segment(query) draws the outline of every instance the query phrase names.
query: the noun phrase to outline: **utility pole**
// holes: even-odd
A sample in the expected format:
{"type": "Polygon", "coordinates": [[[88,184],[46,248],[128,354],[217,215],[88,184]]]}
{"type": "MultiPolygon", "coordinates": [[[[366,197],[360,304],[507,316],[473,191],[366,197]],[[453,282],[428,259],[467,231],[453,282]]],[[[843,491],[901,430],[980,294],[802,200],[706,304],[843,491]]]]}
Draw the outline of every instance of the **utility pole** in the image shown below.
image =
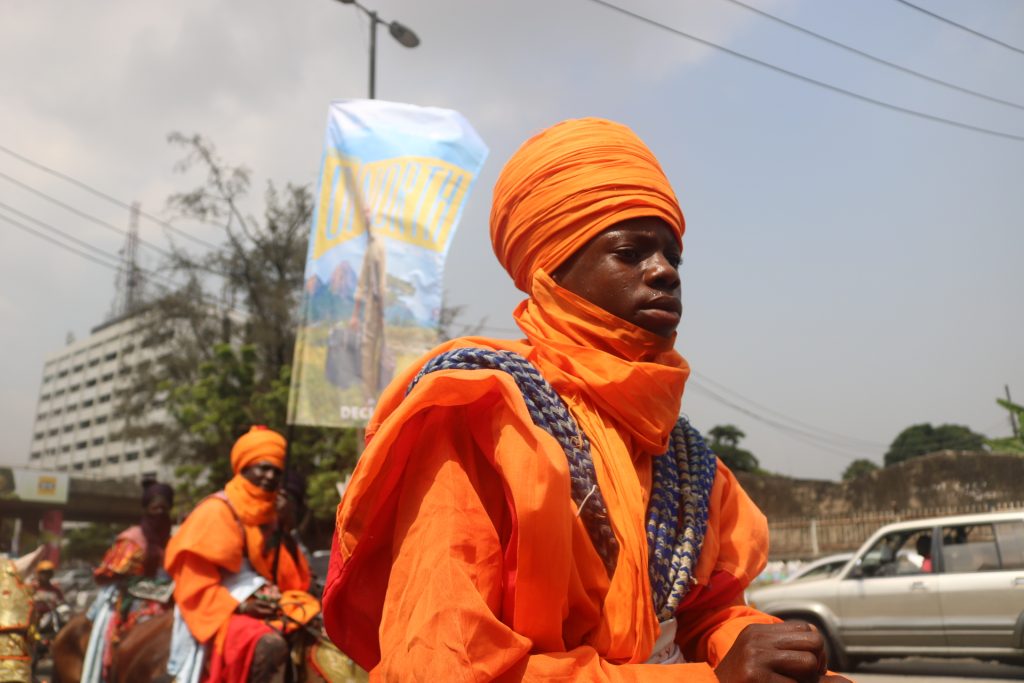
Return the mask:
{"type": "Polygon", "coordinates": [[[143,302],[143,276],[138,264],[138,258],[140,203],[135,202],[131,205],[129,227],[124,246],[121,251],[121,263],[118,270],[115,292],[115,298],[111,313],[111,319],[132,314],[138,311],[143,302]]]}

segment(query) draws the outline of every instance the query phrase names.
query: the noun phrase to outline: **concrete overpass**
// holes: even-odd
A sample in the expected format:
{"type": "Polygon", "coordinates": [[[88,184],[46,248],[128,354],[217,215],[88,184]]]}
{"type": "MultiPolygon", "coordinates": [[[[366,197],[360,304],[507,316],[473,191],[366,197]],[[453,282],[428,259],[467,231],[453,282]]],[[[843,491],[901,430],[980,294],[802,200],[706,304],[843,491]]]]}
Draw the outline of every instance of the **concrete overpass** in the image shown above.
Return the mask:
{"type": "Polygon", "coordinates": [[[137,521],[141,515],[141,486],[138,481],[129,479],[119,480],[106,479],[101,480],[69,477],[66,502],[36,501],[0,496],[0,519],[21,518],[25,528],[34,528],[47,512],[60,509],[64,521],[124,523],[128,525],[137,521]]]}

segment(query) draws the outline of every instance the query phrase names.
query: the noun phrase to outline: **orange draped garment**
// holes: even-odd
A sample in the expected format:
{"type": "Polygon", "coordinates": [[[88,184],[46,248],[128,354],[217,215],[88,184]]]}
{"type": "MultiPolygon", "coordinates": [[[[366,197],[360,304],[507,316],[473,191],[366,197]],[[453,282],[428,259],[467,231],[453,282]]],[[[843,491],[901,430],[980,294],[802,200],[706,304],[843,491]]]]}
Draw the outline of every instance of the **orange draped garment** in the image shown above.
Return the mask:
{"type": "Polygon", "coordinates": [[[95,581],[99,585],[104,585],[127,576],[143,576],[145,555],[147,548],[147,543],[140,525],[135,525],[125,530],[118,535],[113,546],[108,549],[98,567],[93,572],[95,581]]]}
{"type": "MultiPolygon", "coordinates": [[[[193,637],[201,643],[214,642],[214,658],[223,652],[230,620],[239,604],[221,584],[222,573],[240,571],[244,548],[254,570],[283,591],[305,591],[309,588],[310,574],[307,562],[300,552],[294,558],[283,546],[280,555],[277,580],[272,576],[273,549],[265,549],[265,537],[273,530],[270,526],[246,522],[252,519],[254,511],[263,512],[261,503],[249,505],[254,486],[237,475],[226,487],[226,495],[239,515],[237,519],[224,499],[215,494],[199,504],[189,515],[169,542],[166,551],[165,568],[175,581],[174,598],[193,637]]],[[[311,618],[318,611],[312,604],[304,608],[311,618]]],[[[297,594],[289,594],[292,603],[298,600],[297,594]]],[[[316,600],[307,595],[310,604],[316,600]]]]}
{"type": "Polygon", "coordinates": [[[658,633],[648,576],[645,516],[652,485],[652,458],[666,450],[668,436],[677,416],[688,367],[668,340],[631,325],[556,285],[542,269],[531,280],[532,295],[514,314],[527,339],[521,342],[467,337],[443,344],[404,372],[385,392],[367,432],[367,444],[338,512],[335,545],[323,601],[325,625],[333,640],[378,680],[717,681],[713,670],[746,625],[778,621],[744,605],[743,590],[764,567],[767,551],[767,521],[721,462],[711,493],[709,525],[695,572],[696,583],[679,609],[677,640],[689,664],[645,665],[658,633]],[[593,461],[620,548],[617,567],[610,581],[572,502],[566,456],[556,440],[534,424],[513,378],[497,370],[443,370],[426,375],[407,397],[405,388],[426,360],[455,346],[513,350],[530,360],[559,393],[590,440],[593,461]]]}

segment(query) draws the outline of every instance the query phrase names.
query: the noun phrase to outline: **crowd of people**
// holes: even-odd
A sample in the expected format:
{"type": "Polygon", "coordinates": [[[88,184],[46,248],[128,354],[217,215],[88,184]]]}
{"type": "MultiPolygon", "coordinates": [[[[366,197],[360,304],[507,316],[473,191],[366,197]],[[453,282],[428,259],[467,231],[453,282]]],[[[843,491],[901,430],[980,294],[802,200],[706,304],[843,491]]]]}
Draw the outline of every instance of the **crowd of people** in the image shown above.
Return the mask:
{"type": "MultiPolygon", "coordinates": [[[[688,421],[678,416],[690,366],[674,347],[682,312],[680,275],[685,221],[676,194],[653,153],[629,127],[599,118],[564,121],[533,136],[509,159],[494,188],[490,227],[494,253],[526,298],[513,313],[526,338],[516,341],[478,337],[450,340],[403,370],[383,392],[366,432],[366,447],[339,508],[322,613],[327,635],[378,681],[678,681],[720,683],[847,681],[828,671],[823,636],[807,624],[783,623],[744,604],[744,590],[765,566],[768,541],[766,519],[688,421]]],[[[258,425],[240,437],[229,454],[234,477],[190,511],[174,535],[169,535],[173,490],[153,482],[144,489],[142,521],[121,533],[94,574],[104,590],[89,614],[92,624],[82,681],[108,681],[121,644],[140,623],[164,618],[170,631],[164,681],[283,681],[290,661],[290,635],[316,619],[321,604],[309,594],[310,566],[292,528],[305,489],[301,481],[285,481],[285,437],[258,425]]],[[[37,594],[49,589],[41,571],[37,594]]]]}

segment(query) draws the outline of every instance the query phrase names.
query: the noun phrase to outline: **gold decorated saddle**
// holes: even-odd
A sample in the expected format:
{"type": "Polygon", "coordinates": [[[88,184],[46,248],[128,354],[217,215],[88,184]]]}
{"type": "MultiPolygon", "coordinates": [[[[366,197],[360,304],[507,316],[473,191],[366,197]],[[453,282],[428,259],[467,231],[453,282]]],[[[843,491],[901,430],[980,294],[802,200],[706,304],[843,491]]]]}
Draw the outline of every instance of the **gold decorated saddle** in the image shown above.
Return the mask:
{"type": "Polygon", "coordinates": [[[21,579],[13,562],[7,557],[0,555],[0,683],[31,683],[31,653],[28,636],[28,630],[32,615],[32,601],[27,587],[21,579]]]}

